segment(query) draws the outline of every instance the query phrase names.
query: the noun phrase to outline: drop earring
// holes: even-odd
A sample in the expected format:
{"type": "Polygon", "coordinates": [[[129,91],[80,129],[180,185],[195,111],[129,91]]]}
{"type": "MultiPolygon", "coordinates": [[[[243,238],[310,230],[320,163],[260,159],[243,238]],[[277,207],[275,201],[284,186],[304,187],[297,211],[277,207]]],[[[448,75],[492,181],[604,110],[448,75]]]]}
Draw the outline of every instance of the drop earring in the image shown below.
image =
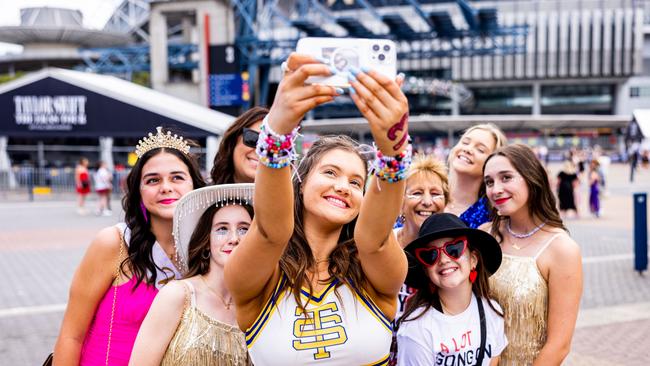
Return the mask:
{"type": "Polygon", "coordinates": [[[474,268],[470,271],[469,278],[469,279],[472,284],[475,283],[477,276],[477,272],[475,268],[474,268]]]}
{"type": "Polygon", "coordinates": [[[145,222],[148,223],[148,216],[146,208],[143,202],[141,200],[140,205],[140,206],[145,222]]]}

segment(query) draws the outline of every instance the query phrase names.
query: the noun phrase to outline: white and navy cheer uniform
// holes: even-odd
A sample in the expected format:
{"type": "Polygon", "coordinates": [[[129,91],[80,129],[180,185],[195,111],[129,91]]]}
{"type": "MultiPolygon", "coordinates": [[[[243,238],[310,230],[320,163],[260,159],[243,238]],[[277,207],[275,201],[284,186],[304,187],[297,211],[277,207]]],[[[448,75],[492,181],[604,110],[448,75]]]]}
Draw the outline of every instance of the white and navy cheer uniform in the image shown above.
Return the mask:
{"type": "Polygon", "coordinates": [[[280,365],[284,366],[297,365],[386,365],[388,360],[392,329],[390,321],[365,293],[345,285],[336,286],[338,281],[334,281],[318,294],[311,294],[305,289],[301,289],[301,300],[304,305],[308,301],[305,315],[296,302],[289,286],[283,289],[288,279],[283,275],[272,295],[251,327],[245,332],[247,345],[254,365],[280,365]]]}

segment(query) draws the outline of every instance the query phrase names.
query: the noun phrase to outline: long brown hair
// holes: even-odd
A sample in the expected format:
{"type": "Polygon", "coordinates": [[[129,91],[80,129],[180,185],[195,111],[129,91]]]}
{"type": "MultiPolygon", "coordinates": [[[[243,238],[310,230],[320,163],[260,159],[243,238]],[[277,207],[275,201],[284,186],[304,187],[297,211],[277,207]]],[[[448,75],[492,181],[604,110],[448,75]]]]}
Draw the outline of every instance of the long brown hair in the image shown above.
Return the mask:
{"type": "MultiPolygon", "coordinates": [[[[396,331],[403,322],[416,320],[425,314],[432,307],[441,312],[443,312],[438,292],[436,286],[428,279],[425,281],[419,281],[419,286],[414,294],[407,300],[404,313],[396,323],[395,329],[396,331]],[[416,317],[410,317],[415,311],[422,307],[424,308],[416,317]]],[[[489,274],[485,268],[482,256],[479,250],[475,248],[472,242],[468,242],[470,254],[474,254],[477,259],[477,267],[476,265],[477,276],[476,280],[472,285],[472,292],[477,295],[481,299],[490,299],[489,274]]],[[[409,257],[409,265],[423,266],[415,258],[409,257]]],[[[503,313],[494,307],[492,301],[488,301],[489,306],[496,313],[503,317],[503,313]]],[[[423,275],[427,273],[425,268],[423,275]]]]}
{"type": "Polygon", "coordinates": [[[216,185],[220,184],[237,183],[234,181],[235,169],[233,158],[234,149],[243,133],[243,129],[250,126],[266,117],[269,111],[267,108],[257,106],[248,110],[236,119],[230,127],[225,131],[213,162],[213,166],[210,174],[212,183],[216,185]]]}
{"type": "MultiPolygon", "coordinates": [[[[147,161],[158,154],[167,153],[175,156],[183,162],[187,167],[193,183],[193,190],[206,186],[200,171],[197,157],[192,154],[186,154],[174,148],[161,147],[153,149],[147,152],[139,158],[126,178],[125,194],[122,198],[122,205],[125,215],[124,221],[131,232],[127,250],[127,256],[121,264],[122,268],[126,265],[137,279],[135,288],[143,281],[150,285],[155,285],[157,281],[156,275],[158,266],[153,260],[152,251],[156,238],[151,230],[151,223],[144,215],[141,208],[142,198],[140,192],[140,188],[142,176],[142,170],[147,161]]],[[[195,142],[186,139],[191,146],[198,146],[195,142]]]]}
{"type": "MultiPolygon", "coordinates": [[[[305,234],[303,218],[304,208],[304,202],[301,188],[311,170],[327,152],[338,149],[356,154],[366,167],[366,159],[358,150],[358,144],[348,136],[339,135],[337,136],[324,136],[315,142],[298,166],[297,173],[293,180],[293,187],[295,196],[294,205],[294,232],[280,260],[280,269],[290,280],[284,287],[290,287],[297,304],[304,311],[307,304],[303,304],[300,298],[301,286],[307,281],[309,288],[309,293],[314,292],[308,277],[307,272],[316,266],[316,261],[310,248],[305,234]]],[[[343,284],[358,290],[364,289],[367,282],[362,270],[353,236],[356,221],[356,217],[350,222],[343,225],[337,246],[329,256],[329,265],[328,270],[331,277],[323,282],[338,281],[337,287],[343,284]]],[[[368,174],[366,169],[364,176],[368,174]]]]}
{"type": "MultiPolygon", "coordinates": [[[[204,253],[210,252],[210,236],[212,228],[212,223],[214,216],[223,206],[219,208],[216,204],[209,207],[201,216],[191,236],[188,249],[188,270],[183,278],[189,278],[198,275],[204,275],[209,271],[210,257],[205,258],[204,253]]],[[[240,205],[247,211],[252,221],[254,214],[253,207],[249,205],[240,205]]]]}
{"type": "MultiPolygon", "coordinates": [[[[563,223],[558,211],[555,197],[551,189],[547,171],[528,146],[521,144],[513,144],[498,149],[487,158],[482,171],[485,172],[485,167],[490,160],[496,156],[503,156],[508,160],[525,181],[528,188],[529,194],[527,204],[530,217],[538,220],[545,221],[547,226],[552,227],[561,228],[566,231],[568,230],[563,223]]],[[[503,236],[499,229],[504,220],[509,219],[498,215],[496,209],[492,207],[491,216],[493,219],[491,233],[499,242],[503,242],[503,236]]]]}

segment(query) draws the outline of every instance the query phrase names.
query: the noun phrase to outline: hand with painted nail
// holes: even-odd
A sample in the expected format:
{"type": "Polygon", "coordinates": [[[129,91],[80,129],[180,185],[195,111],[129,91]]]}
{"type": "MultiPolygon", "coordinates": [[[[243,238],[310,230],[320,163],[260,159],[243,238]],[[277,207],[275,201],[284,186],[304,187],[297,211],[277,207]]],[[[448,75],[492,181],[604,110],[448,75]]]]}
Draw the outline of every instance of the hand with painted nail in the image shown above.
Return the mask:
{"type": "Polygon", "coordinates": [[[315,107],[333,100],[333,98],[343,93],[341,89],[329,86],[312,84],[306,86],[305,81],[312,76],[330,76],[333,72],[330,67],[308,55],[292,53],[284,64],[284,76],[278,87],[276,95],[268,116],[270,125],[273,130],[282,134],[288,133],[294,128],[298,126],[306,113],[315,107]]]}
{"type": "Polygon", "coordinates": [[[404,78],[403,74],[398,75],[396,79],[392,80],[386,76],[368,69],[361,70],[354,68],[350,68],[349,80],[351,85],[350,95],[359,110],[368,121],[376,144],[383,154],[391,156],[396,155],[406,148],[408,137],[408,101],[400,88],[404,78]]]}

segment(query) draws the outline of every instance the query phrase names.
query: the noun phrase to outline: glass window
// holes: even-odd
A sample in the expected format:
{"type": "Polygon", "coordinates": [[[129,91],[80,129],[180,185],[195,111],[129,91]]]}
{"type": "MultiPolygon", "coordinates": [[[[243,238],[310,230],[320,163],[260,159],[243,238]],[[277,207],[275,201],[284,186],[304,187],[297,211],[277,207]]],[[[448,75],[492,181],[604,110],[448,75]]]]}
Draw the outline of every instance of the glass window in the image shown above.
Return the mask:
{"type": "Polygon", "coordinates": [[[541,108],[543,114],[613,114],[613,105],[614,85],[610,84],[587,84],[585,85],[554,85],[542,86],[541,97],[541,108]]]}
{"type": "Polygon", "coordinates": [[[532,97],[532,88],[529,86],[514,86],[510,87],[490,87],[470,88],[473,95],[473,102],[461,106],[461,114],[528,114],[532,113],[533,98],[532,97]]]}

